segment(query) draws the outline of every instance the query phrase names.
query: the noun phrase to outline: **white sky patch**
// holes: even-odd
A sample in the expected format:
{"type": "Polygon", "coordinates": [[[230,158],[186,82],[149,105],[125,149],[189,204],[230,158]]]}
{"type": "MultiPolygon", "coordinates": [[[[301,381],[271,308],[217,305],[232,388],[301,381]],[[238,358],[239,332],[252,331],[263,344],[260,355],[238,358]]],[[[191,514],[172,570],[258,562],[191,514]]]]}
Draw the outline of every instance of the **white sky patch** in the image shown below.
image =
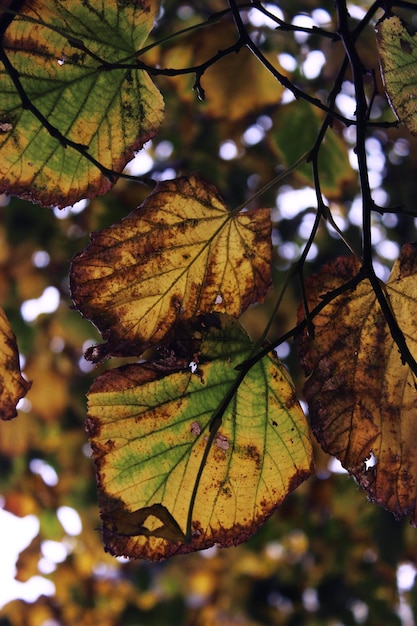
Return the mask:
{"type": "Polygon", "coordinates": [[[279,247],[278,251],[281,258],[291,262],[296,260],[300,254],[300,250],[297,244],[293,242],[286,242],[278,246],[279,247]]]}
{"type": "Polygon", "coordinates": [[[158,144],[157,145],[155,149],[155,155],[158,160],[164,160],[170,157],[173,151],[174,147],[172,143],[169,141],[165,140],[163,141],[162,141],[158,144]]]}
{"type": "MultiPolygon", "coordinates": [[[[314,20],[309,16],[300,14],[295,16],[292,22],[293,25],[298,26],[305,28],[312,28],[314,25],[314,20]]],[[[308,33],[297,31],[299,32],[294,32],[294,38],[297,43],[303,43],[307,41],[310,35],[308,33]]]]}
{"type": "Polygon", "coordinates": [[[20,582],[15,580],[16,568],[15,566],[19,553],[27,547],[39,532],[39,521],[36,516],[31,515],[20,518],[0,508],[0,526],[2,530],[0,537],[0,578],[1,582],[0,589],[0,608],[17,597],[29,602],[34,602],[41,594],[51,595],[55,592],[55,587],[52,582],[40,576],[31,577],[27,582],[20,582]]]}
{"type": "Polygon", "coordinates": [[[356,102],[355,98],[345,93],[340,93],[336,98],[336,104],[341,113],[347,118],[354,119],[354,115],[356,107],[356,102]]]}
{"type": "Polygon", "coordinates": [[[277,541],[271,541],[266,544],[265,549],[266,556],[270,559],[275,561],[279,560],[283,558],[285,553],[285,549],[281,543],[277,541]]]}
{"type": "Polygon", "coordinates": [[[358,20],[362,20],[366,14],[366,12],[363,8],[353,4],[349,4],[347,7],[350,17],[358,20]]]}
{"type": "Polygon", "coordinates": [[[78,366],[80,370],[84,373],[88,373],[94,370],[96,366],[94,363],[85,359],[84,354],[88,349],[96,345],[98,343],[93,339],[89,339],[83,342],[82,349],[82,355],[78,361],[78,366]]]}
{"type": "Polygon", "coordinates": [[[313,588],[307,588],[303,591],[302,598],[303,605],[307,611],[312,612],[316,612],[320,608],[320,604],[317,590],[313,588]]]}
{"type": "Polygon", "coordinates": [[[306,240],[309,238],[315,221],[315,216],[311,211],[305,215],[303,217],[297,231],[299,236],[306,240]]]}
{"type": "Polygon", "coordinates": [[[32,256],[32,262],[33,266],[39,268],[43,268],[48,266],[50,262],[50,256],[47,251],[41,250],[37,250],[39,251],[34,252],[32,256]]]}
{"type": "Polygon", "coordinates": [[[335,474],[348,474],[347,470],[343,467],[340,461],[334,457],[333,457],[329,460],[328,467],[329,471],[335,474]]]}
{"type": "Polygon", "coordinates": [[[309,207],[316,207],[317,203],[315,191],[310,187],[294,190],[287,186],[283,186],[280,191],[277,197],[277,205],[279,212],[279,217],[285,219],[292,219],[302,211],[307,209],[309,207]]]}
{"type": "Polygon", "coordinates": [[[368,605],[364,602],[358,599],[350,600],[349,607],[357,624],[364,624],[368,618],[369,610],[368,605]]]}
{"type": "Polygon", "coordinates": [[[76,215],[82,212],[89,204],[89,199],[82,199],[75,203],[66,207],[62,208],[55,207],[53,210],[55,217],[61,220],[67,219],[72,215],[76,215]]]}
{"type": "Polygon", "coordinates": [[[29,464],[31,472],[40,476],[46,485],[51,486],[55,486],[58,482],[58,475],[53,467],[45,461],[41,459],[32,459],[29,464]]]}
{"type": "Polygon", "coordinates": [[[282,94],[281,99],[281,104],[286,104],[295,101],[295,97],[293,93],[288,89],[285,89],[282,94]]]}
{"type": "Polygon", "coordinates": [[[283,342],[283,343],[276,347],[275,351],[277,355],[280,359],[284,359],[289,356],[291,348],[290,349],[290,344],[287,342],[283,342]]]}
{"type": "Polygon", "coordinates": [[[150,171],[152,167],[154,162],[152,158],[145,149],[141,149],[135,156],[126,166],[124,171],[128,174],[134,176],[141,176],[145,174],[150,171]]]}
{"type": "MultiPolygon", "coordinates": [[[[250,23],[254,26],[258,28],[265,27],[273,29],[278,26],[276,22],[272,19],[265,15],[257,9],[252,9],[248,11],[248,16],[250,23]]],[[[263,4],[264,8],[270,13],[282,20],[284,19],[284,15],[280,8],[272,4],[265,3],[267,4],[263,4]]]]}
{"type": "Polygon", "coordinates": [[[327,24],[327,25],[331,23],[331,17],[329,13],[324,9],[320,8],[312,10],[312,17],[315,23],[319,26],[323,26],[327,24]]]}
{"type": "Polygon", "coordinates": [[[387,239],[386,240],[380,241],[376,247],[376,250],[379,255],[384,258],[391,261],[395,261],[399,257],[400,251],[400,247],[398,243],[387,239]]]}
{"type": "Polygon", "coordinates": [[[59,290],[52,286],[48,286],[39,298],[25,301],[21,306],[21,315],[26,322],[33,322],[41,314],[53,313],[58,308],[60,300],[59,290]]]}
{"type": "Polygon", "coordinates": [[[310,80],[316,78],[320,74],[321,70],[324,65],[326,60],[324,55],[321,51],[317,50],[312,50],[308,55],[302,66],[305,77],[310,80]]]}
{"type": "Polygon", "coordinates": [[[312,243],[306,257],[306,260],[312,262],[310,261],[314,261],[318,256],[319,251],[318,246],[314,243],[312,243]]]}
{"type": "Polygon", "coordinates": [[[355,170],[358,171],[358,160],[353,148],[348,150],[348,156],[350,165],[354,171],[355,170]]]}
{"type": "Polygon", "coordinates": [[[288,70],[286,71],[292,72],[296,69],[297,65],[297,61],[296,60],[293,56],[287,53],[282,53],[278,55],[278,58],[279,62],[283,69],[288,70]]]}
{"type": "Polygon", "coordinates": [[[227,140],[220,145],[219,154],[220,158],[224,160],[232,160],[238,156],[238,149],[235,143],[231,140],[227,140]]]}
{"type": "Polygon", "coordinates": [[[201,551],[199,553],[200,556],[206,559],[210,559],[214,557],[218,554],[218,547],[215,545],[211,547],[201,551]]]}
{"type": "Polygon", "coordinates": [[[81,519],[78,513],[74,508],[67,506],[62,506],[57,509],[57,515],[58,519],[66,533],[71,536],[76,536],[80,534],[82,530],[82,524],[81,519]]]}
{"type": "Polygon", "coordinates": [[[244,132],[243,137],[244,143],[249,146],[258,144],[265,136],[265,130],[260,124],[256,124],[251,126],[244,132]]]}
{"type": "Polygon", "coordinates": [[[406,563],[400,564],[397,570],[397,583],[399,591],[402,592],[410,591],[414,585],[417,572],[415,566],[411,563],[406,563]]]}
{"type": "Polygon", "coordinates": [[[18,401],[18,402],[16,406],[17,410],[22,412],[25,413],[29,413],[32,409],[32,404],[27,398],[23,398],[18,401]]]}
{"type": "Polygon", "coordinates": [[[398,217],[396,214],[392,213],[385,213],[385,214],[381,216],[381,221],[385,227],[390,228],[395,228],[398,224],[398,217]]]}
{"type": "Polygon", "coordinates": [[[389,278],[390,272],[390,268],[376,260],[374,260],[373,265],[375,272],[377,276],[381,281],[386,282],[389,278]]]}
{"type": "Polygon", "coordinates": [[[364,462],[366,471],[376,466],[378,462],[377,458],[371,450],[369,457],[366,458],[364,462]]]}
{"type": "Polygon", "coordinates": [[[46,540],[41,542],[41,552],[44,558],[51,562],[56,564],[65,561],[68,555],[68,552],[63,542],[50,540],[46,540]]]}
{"type": "Polygon", "coordinates": [[[358,195],[352,203],[351,208],[350,206],[348,217],[351,224],[357,226],[362,226],[362,200],[358,195]]]}
{"type": "Polygon", "coordinates": [[[153,174],[153,178],[157,181],[162,181],[171,180],[177,177],[177,172],[172,168],[167,168],[160,172],[156,172],[153,174]]]}
{"type": "Polygon", "coordinates": [[[189,19],[194,15],[194,11],[192,7],[189,5],[182,5],[182,6],[178,8],[177,13],[178,17],[184,21],[189,19]]]}

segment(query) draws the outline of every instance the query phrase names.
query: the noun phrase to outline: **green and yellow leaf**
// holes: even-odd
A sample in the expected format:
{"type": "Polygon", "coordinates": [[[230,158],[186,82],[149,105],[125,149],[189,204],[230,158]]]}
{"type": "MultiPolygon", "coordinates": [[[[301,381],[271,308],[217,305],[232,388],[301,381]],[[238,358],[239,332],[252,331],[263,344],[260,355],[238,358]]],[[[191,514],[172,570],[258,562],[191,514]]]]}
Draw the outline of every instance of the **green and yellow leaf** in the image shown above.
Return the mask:
{"type": "Polygon", "coordinates": [[[93,235],[90,245],[73,259],[71,270],[71,292],[76,308],[96,325],[109,345],[95,350],[94,361],[102,354],[139,354],[147,346],[160,342],[177,319],[188,318],[202,312],[220,311],[237,316],[252,303],[262,300],[271,282],[271,262],[270,213],[267,208],[236,214],[230,213],[213,186],[207,184],[197,174],[159,184],[153,193],[133,212],[118,223],[93,235]]]}
{"type": "Polygon", "coordinates": [[[30,387],[30,383],[22,377],[19,362],[19,355],[15,336],[4,312],[0,307],[0,419],[5,420],[9,420],[17,416],[16,406],[19,400],[23,398],[30,387]]]}
{"type": "Polygon", "coordinates": [[[88,394],[89,406],[88,429],[97,471],[104,542],[107,550],[116,555],[156,560],[209,547],[214,544],[229,546],[246,541],[266,520],[289,493],[312,473],[312,452],[306,419],[296,399],[292,383],[285,369],[272,354],[261,359],[244,376],[235,368],[252,354],[253,346],[240,323],[227,315],[210,315],[210,323],[205,318],[200,329],[195,319],[191,335],[206,333],[194,366],[169,372],[154,363],[132,365],[107,372],[96,380],[88,394]]]}
{"type": "Polygon", "coordinates": [[[400,121],[404,123],[412,134],[417,135],[417,37],[410,34],[407,28],[398,17],[394,16],[379,22],[377,29],[378,50],[383,80],[385,85],[386,92],[392,108],[400,121]]]}
{"type": "MultiPolygon", "coordinates": [[[[337,457],[348,471],[354,475],[371,500],[393,512],[396,518],[411,514],[411,523],[417,526],[417,456],[415,443],[417,438],[417,380],[410,367],[404,363],[369,281],[364,279],[356,288],[337,297],[314,318],[315,334],[314,340],[305,333],[299,344],[301,360],[306,374],[311,376],[305,384],[305,395],[309,403],[312,428],[324,450],[337,457]]],[[[404,246],[386,285],[386,293],[396,319],[405,336],[410,351],[417,359],[417,244],[409,244],[404,246]]],[[[342,285],[359,272],[360,264],[355,258],[340,258],[306,282],[310,310],[320,302],[323,295],[342,285]]]]}
{"type": "MultiPolygon", "coordinates": [[[[115,0],[67,3],[63,0],[33,0],[24,3],[20,13],[12,19],[3,36],[3,51],[0,57],[0,191],[20,196],[45,205],[64,206],[83,198],[105,193],[112,184],[105,174],[112,171],[120,172],[138,149],[155,134],[162,118],[163,101],[160,94],[145,71],[133,69],[115,69],[110,66],[121,62],[134,63],[137,54],[152,28],[159,4],[157,0],[119,3],[115,0]],[[31,103],[49,124],[49,130],[27,105],[31,103]],[[96,167],[97,161],[106,171],[96,167]]],[[[8,18],[8,13],[0,13],[3,22],[8,18]]]]}

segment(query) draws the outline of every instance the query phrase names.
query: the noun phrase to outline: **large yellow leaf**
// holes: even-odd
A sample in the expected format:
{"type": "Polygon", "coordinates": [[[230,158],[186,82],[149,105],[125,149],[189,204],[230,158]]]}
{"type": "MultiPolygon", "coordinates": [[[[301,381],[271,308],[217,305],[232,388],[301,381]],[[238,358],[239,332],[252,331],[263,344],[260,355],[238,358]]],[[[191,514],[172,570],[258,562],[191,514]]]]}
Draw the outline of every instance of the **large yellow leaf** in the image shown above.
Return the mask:
{"type": "Polygon", "coordinates": [[[137,364],[107,372],[96,380],[89,393],[89,415],[87,425],[97,471],[104,542],[107,550],[114,554],[155,560],[208,547],[215,543],[224,547],[244,542],[260,527],[287,495],[312,473],[312,452],[307,423],[296,397],[289,375],[274,355],[268,355],[256,363],[244,377],[235,368],[252,354],[253,346],[240,324],[228,315],[213,315],[194,320],[181,331],[176,343],[181,346],[188,340],[204,337],[192,367],[173,356],[171,366],[177,365],[174,371],[161,370],[162,363],[137,364]]]}
{"type": "Polygon", "coordinates": [[[16,406],[19,400],[24,397],[30,387],[30,383],[21,376],[18,351],[14,334],[2,309],[0,307],[0,419],[4,420],[8,420],[13,418],[17,415],[16,406]]]}
{"type": "Polygon", "coordinates": [[[67,3],[63,0],[32,0],[24,3],[18,16],[0,12],[3,40],[0,55],[0,192],[22,196],[45,205],[68,205],[83,197],[90,197],[107,191],[112,184],[106,176],[112,170],[120,172],[144,142],[154,135],[161,121],[163,104],[161,95],[147,74],[134,66],[137,52],[147,39],[159,7],[159,0],[144,0],[140,2],[120,2],[114,0],[67,3]],[[121,62],[131,63],[133,67],[115,69],[112,65],[121,62]]]}
{"type": "MultiPolygon", "coordinates": [[[[404,364],[369,281],[364,279],[355,289],[337,297],[314,318],[315,332],[314,340],[305,333],[299,345],[303,368],[310,377],[305,386],[305,394],[309,404],[313,431],[325,450],[338,458],[346,469],[354,475],[371,500],[393,512],[397,518],[411,513],[411,522],[417,526],[417,401],[416,378],[409,366],[404,364]]],[[[417,244],[405,245],[386,285],[386,292],[395,317],[406,338],[411,353],[417,359],[417,244]]],[[[354,258],[340,258],[306,282],[310,308],[316,307],[324,294],[340,286],[357,274],[360,266],[354,258]]]]}
{"type": "Polygon", "coordinates": [[[270,268],[271,259],[270,216],[268,208],[236,214],[229,212],[213,186],[206,184],[197,174],[159,184],[154,192],[137,209],[118,223],[93,235],[90,245],[73,259],[71,270],[71,291],[76,308],[97,326],[109,345],[95,351],[94,358],[100,358],[100,354],[138,354],[147,346],[160,341],[178,318],[189,318],[200,312],[220,311],[237,316],[252,303],[262,300],[271,281],[270,268]]]}
{"type": "Polygon", "coordinates": [[[377,35],[378,49],[383,79],[386,91],[392,107],[401,122],[405,124],[412,134],[417,135],[417,37],[410,34],[407,28],[398,17],[393,16],[379,22],[377,29],[377,35]]]}

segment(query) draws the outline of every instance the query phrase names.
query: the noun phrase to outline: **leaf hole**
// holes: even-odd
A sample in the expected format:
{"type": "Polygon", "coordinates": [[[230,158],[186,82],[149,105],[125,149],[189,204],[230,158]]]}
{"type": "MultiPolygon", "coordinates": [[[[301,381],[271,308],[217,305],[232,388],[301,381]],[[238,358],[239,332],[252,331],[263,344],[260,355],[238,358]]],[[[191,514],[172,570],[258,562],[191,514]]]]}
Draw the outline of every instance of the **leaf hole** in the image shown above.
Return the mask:
{"type": "Polygon", "coordinates": [[[143,524],[143,528],[151,533],[154,532],[162,527],[161,520],[155,516],[153,515],[148,515],[143,524]]]}
{"type": "Polygon", "coordinates": [[[370,455],[364,460],[365,470],[366,471],[376,466],[378,462],[378,460],[376,456],[374,455],[372,451],[370,451],[370,455]]]}

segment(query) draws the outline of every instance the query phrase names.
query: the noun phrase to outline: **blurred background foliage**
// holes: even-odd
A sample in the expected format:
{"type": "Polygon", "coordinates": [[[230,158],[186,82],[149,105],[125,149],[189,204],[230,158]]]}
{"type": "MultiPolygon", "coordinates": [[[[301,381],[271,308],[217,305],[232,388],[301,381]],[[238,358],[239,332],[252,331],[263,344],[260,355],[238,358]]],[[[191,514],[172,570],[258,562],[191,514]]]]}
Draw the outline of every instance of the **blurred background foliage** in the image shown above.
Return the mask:
{"type": "MultiPolygon", "coordinates": [[[[30,515],[39,519],[39,531],[17,560],[15,580],[23,582],[40,575],[54,585],[31,603],[18,598],[0,608],[0,626],[178,625],[193,626],[238,625],[334,626],[355,624],[412,626],[417,609],[417,591],[413,583],[417,561],[417,535],[407,522],[396,522],[391,515],[369,503],[356,484],[317,447],[317,474],[292,494],[257,535],[244,545],[226,550],[213,549],[158,564],[125,561],[105,555],[101,542],[93,468],[84,427],[86,412],[85,394],[94,377],[109,364],[92,368],[83,358],[84,349],[100,339],[92,326],[72,310],[68,289],[69,259],[88,243],[88,235],[124,217],[148,195],[147,187],[121,179],[107,195],[58,212],[14,198],[0,197],[0,298],[19,342],[24,374],[34,382],[14,421],[0,424],[0,503],[3,510],[21,518],[30,515]],[[401,581],[401,571],[410,573],[407,584],[401,581]]],[[[219,61],[201,78],[207,101],[201,103],[193,89],[194,75],[155,78],[166,102],[165,120],[158,135],[127,169],[162,180],[197,170],[218,187],[230,209],[242,204],[273,207],[274,287],[265,304],[245,314],[245,324],[253,335],[259,335],[267,322],[289,267],[298,259],[310,235],[316,209],[311,167],[303,166],[254,201],[249,200],[257,190],[288,167],[313,145],[324,116],[307,102],[294,101],[247,50],[219,61]]],[[[372,230],[376,265],[385,278],[403,243],[415,239],[417,141],[402,127],[387,129],[374,127],[367,141],[370,174],[375,201],[383,207],[403,205],[411,214],[374,213],[372,230]]],[[[341,44],[317,33],[281,31],[253,7],[245,16],[249,29],[268,59],[303,90],[326,101],[344,54],[341,44]]],[[[339,227],[354,246],[360,247],[360,213],[353,130],[336,121],[325,140],[320,157],[322,190],[339,227]]],[[[233,43],[236,36],[230,17],[149,50],[146,61],[166,67],[185,67],[197,64],[233,43]]],[[[228,6],[223,0],[167,1],[153,36],[154,41],[204,20],[228,6]]],[[[333,1],[284,0],[262,5],[291,24],[336,31],[333,1]]],[[[374,96],[372,120],[393,120],[379,78],[373,22],[362,33],[357,43],[364,67],[369,70],[368,97],[374,96]]],[[[347,249],[328,223],[321,224],[304,268],[306,275],[347,249]]],[[[294,326],[300,285],[290,284],[270,334],[276,338],[294,326]]],[[[343,115],[353,116],[355,107],[351,77],[347,72],[337,104],[343,115]]],[[[285,344],[279,349],[301,391],[303,381],[289,345],[285,344]]],[[[353,22],[362,18],[370,2],[354,2],[350,7],[353,22]]],[[[417,28],[417,13],[406,12],[407,20],[417,28]]]]}

